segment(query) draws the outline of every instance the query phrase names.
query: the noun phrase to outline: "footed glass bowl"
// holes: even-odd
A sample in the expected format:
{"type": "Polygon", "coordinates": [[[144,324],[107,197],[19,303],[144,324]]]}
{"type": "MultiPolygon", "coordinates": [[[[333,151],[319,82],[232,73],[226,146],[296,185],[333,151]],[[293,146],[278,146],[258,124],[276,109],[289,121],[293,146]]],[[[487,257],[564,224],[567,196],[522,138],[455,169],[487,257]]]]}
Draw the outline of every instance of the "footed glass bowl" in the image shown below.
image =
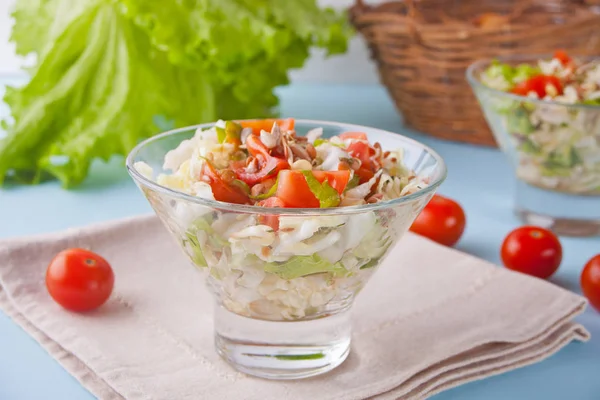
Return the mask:
{"type": "Polygon", "coordinates": [[[428,147],[406,137],[372,128],[331,122],[296,120],[296,130],[300,136],[313,128],[322,127],[326,137],[349,131],[365,131],[372,142],[380,142],[384,150],[404,149],[406,165],[419,175],[428,178],[429,185],[414,194],[380,203],[340,208],[312,209],[267,208],[226,203],[199,198],[158,185],[154,180],[158,174],[168,172],[162,169],[165,154],[193,136],[197,129],[215,125],[209,124],[175,130],[153,137],[139,144],[128,156],[127,165],[129,172],[159,217],[193,265],[204,274],[215,299],[214,327],[216,349],[234,368],[249,374],[270,379],[291,379],[307,377],[327,372],[342,363],[349,353],[351,337],[350,309],[356,296],[376,270],[390,249],[407,230],[446,176],[446,168],[441,157],[428,147]],[[152,176],[135,168],[137,162],[144,162],[153,168],[152,176]],[[269,218],[279,218],[279,230],[275,231],[263,222],[269,218]]]}
{"type": "MultiPolygon", "coordinates": [[[[589,236],[600,235],[600,106],[584,104],[567,104],[554,101],[541,100],[492,89],[481,82],[481,76],[492,60],[481,60],[472,64],[467,71],[467,78],[482,108],[484,115],[499,146],[510,160],[516,179],[515,211],[523,222],[548,228],[560,235],[577,236],[589,236]]],[[[547,56],[498,57],[500,63],[519,64],[534,64],[540,59],[551,59],[547,56]]]]}

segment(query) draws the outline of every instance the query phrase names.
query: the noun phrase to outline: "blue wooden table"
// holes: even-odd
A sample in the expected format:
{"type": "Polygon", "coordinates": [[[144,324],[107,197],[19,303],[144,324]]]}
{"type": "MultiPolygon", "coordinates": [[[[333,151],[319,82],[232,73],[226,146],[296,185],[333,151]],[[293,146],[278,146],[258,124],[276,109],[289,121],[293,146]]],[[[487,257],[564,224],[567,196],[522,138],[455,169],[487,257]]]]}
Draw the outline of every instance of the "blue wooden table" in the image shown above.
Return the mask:
{"type": "MultiPolygon", "coordinates": [[[[449,176],[439,191],[458,200],[465,208],[468,221],[465,234],[457,248],[497,263],[499,247],[504,235],[520,224],[512,212],[512,173],[501,153],[496,150],[440,141],[403,129],[401,121],[384,89],[379,86],[298,85],[279,90],[283,115],[304,118],[334,120],[372,126],[404,134],[426,143],[438,151],[448,164],[449,176]]],[[[90,177],[82,186],[70,191],[63,190],[55,182],[32,187],[14,187],[0,192],[0,238],[54,231],[101,221],[150,212],[150,208],[125,171],[123,159],[119,158],[107,164],[95,163],[90,177]]],[[[557,399],[600,400],[600,314],[589,308],[578,320],[592,333],[592,340],[585,344],[574,343],[541,363],[460,387],[435,396],[436,400],[455,399],[516,400],[557,399]]],[[[0,400],[71,400],[94,398],[32,339],[0,311],[0,400]]],[[[582,239],[563,238],[564,262],[552,281],[579,293],[579,275],[586,260],[600,252],[600,238],[582,239]]],[[[5,107],[0,113],[6,115],[5,107]]]]}

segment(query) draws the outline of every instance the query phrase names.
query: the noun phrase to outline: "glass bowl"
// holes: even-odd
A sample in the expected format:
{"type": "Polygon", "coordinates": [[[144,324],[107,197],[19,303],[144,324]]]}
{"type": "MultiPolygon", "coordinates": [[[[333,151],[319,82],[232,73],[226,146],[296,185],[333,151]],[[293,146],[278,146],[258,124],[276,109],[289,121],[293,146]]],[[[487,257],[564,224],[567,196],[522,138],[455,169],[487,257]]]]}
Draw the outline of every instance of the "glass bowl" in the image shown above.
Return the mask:
{"type": "MultiPolygon", "coordinates": [[[[498,144],[511,163],[516,180],[515,211],[523,222],[548,228],[560,235],[573,236],[592,236],[600,234],[600,105],[568,104],[516,95],[490,88],[481,82],[480,76],[490,64],[492,60],[478,60],[468,68],[466,75],[498,144]]],[[[501,63],[518,64],[525,63],[534,64],[540,59],[551,59],[551,55],[535,56],[514,56],[497,58],[501,63]]]]}
{"type": "Polygon", "coordinates": [[[408,138],[373,128],[330,122],[296,120],[296,131],[301,135],[314,128],[323,127],[325,138],[347,131],[363,131],[369,135],[370,140],[380,142],[384,150],[405,149],[405,165],[429,181],[428,186],[410,195],[389,201],[352,207],[315,209],[267,208],[219,202],[189,195],[159,185],[153,180],[162,172],[165,154],[193,136],[197,129],[215,125],[207,124],[169,131],[140,143],[127,157],[128,171],[176,242],[195,267],[203,273],[215,300],[214,323],[216,349],[223,358],[240,371],[260,377],[274,379],[293,379],[307,377],[327,372],[342,363],[349,353],[351,337],[350,309],[355,298],[385,257],[389,250],[407,230],[446,176],[446,167],[441,157],[428,147],[408,138]],[[275,231],[263,223],[266,218],[279,218],[279,230],[275,231]],[[138,171],[135,165],[141,161],[152,167],[153,171],[138,171]]]}

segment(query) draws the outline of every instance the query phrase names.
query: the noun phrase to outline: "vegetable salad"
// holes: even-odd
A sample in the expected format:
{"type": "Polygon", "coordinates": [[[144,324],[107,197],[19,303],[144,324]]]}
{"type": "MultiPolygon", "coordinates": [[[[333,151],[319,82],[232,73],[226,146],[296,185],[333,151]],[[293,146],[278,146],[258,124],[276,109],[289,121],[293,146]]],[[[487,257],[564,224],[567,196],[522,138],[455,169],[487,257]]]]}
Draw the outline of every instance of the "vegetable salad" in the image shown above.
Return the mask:
{"type": "Polygon", "coordinates": [[[520,179],[539,187],[576,194],[600,195],[600,59],[583,62],[568,56],[565,52],[557,51],[551,60],[539,60],[536,65],[525,64],[515,65],[493,62],[480,77],[482,83],[495,89],[526,97],[522,100],[503,99],[495,104],[495,110],[503,116],[502,123],[516,146],[519,164],[516,172],[520,179]],[[546,100],[541,103],[534,100],[546,100]]]}
{"type": "Polygon", "coordinates": [[[147,194],[154,207],[197,267],[209,270],[209,280],[219,295],[220,302],[230,311],[249,317],[271,320],[293,320],[319,317],[348,306],[393,243],[404,233],[429,199],[425,196],[390,207],[343,212],[344,207],[376,203],[408,195],[426,187],[429,179],[420,177],[404,165],[402,150],[384,151],[378,143],[371,143],[364,132],[347,132],[325,139],[321,128],[311,130],[304,135],[296,134],[293,119],[250,121],[220,121],[208,129],[198,129],[194,136],[166,154],[163,169],[172,172],[155,175],[150,165],[139,162],[134,165],[140,173],[166,187],[195,196],[217,201],[274,208],[314,208],[314,213],[292,214],[247,213],[230,211],[216,203],[214,208],[182,200],[158,200],[147,194]],[[319,214],[319,208],[340,208],[340,213],[319,214]]]}

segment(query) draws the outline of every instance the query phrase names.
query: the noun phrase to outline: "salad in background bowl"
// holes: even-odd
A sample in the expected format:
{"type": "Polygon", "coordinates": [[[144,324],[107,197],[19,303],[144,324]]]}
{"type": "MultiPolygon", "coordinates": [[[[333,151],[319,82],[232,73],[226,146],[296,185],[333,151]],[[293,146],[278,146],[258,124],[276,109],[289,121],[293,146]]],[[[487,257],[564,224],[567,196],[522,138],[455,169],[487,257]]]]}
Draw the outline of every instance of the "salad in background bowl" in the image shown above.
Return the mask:
{"type": "Polygon", "coordinates": [[[278,379],[306,377],[327,371],[342,362],[348,354],[350,339],[349,310],[355,297],[378,267],[390,249],[405,232],[445,178],[446,171],[442,159],[429,148],[407,138],[371,128],[328,122],[280,120],[225,121],[168,132],[145,141],[132,151],[127,161],[129,171],[162,221],[195,266],[206,273],[208,283],[216,298],[215,324],[217,351],[239,370],[255,375],[278,379]]]}
{"type": "Polygon", "coordinates": [[[467,77],[482,107],[485,116],[498,143],[508,156],[514,167],[517,180],[517,210],[524,220],[551,228],[561,234],[574,235],[594,235],[600,233],[600,207],[596,207],[600,193],[600,57],[572,57],[561,50],[552,55],[535,57],[509,57],[477,61],[468,68],[467,77]],[[551,200],[543,192],[555,194],[551,200]],[[587,200],[574,196],[587,196],[587,200]]]}

